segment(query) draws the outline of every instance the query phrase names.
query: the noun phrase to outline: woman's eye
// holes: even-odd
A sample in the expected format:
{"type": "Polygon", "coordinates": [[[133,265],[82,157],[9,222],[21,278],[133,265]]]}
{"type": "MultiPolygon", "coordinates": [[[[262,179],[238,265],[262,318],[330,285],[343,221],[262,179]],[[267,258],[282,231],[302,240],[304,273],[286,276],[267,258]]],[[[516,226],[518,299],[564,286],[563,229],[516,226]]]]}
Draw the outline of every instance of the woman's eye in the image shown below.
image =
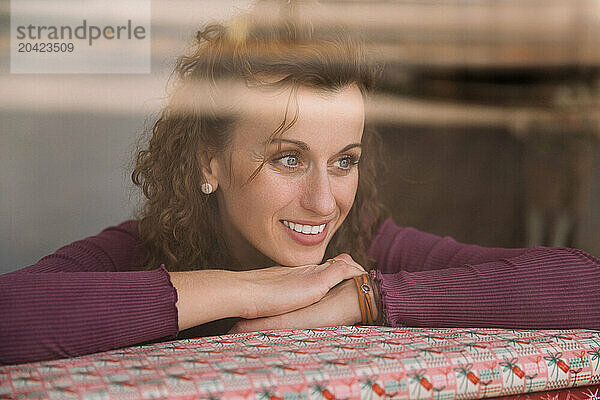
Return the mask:
{"type": "Polygon", "coordinates": [[[347,170],[351,169],[354,165],[358,164],[358,160],[352,157],[345,157],[338,160],[334,163],[334,165],[343,170],[347,170]]]}
{"type": "Polygon", "coordinates": [[[298,162],[299,162],[298,156],[294,155],[286,155],[279,158],[278,161],[286,167],[290,168],[294,168],[298,166],[298,162]]]}
{"type": "Polygon", "coordinates": [[[343,169],[345,169],[349,168],[350,164],[349,159],[345,158],[340,160],[339,161],[339,167],[343,169]]]}

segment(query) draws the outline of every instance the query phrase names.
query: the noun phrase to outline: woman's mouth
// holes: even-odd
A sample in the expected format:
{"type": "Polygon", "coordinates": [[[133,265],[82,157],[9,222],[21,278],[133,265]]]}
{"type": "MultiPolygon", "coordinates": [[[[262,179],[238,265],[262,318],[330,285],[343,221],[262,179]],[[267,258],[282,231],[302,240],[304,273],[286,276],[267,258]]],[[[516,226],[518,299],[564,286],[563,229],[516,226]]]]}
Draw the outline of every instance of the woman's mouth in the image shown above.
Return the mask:
{"type": "Polygon", "coordinates": [[[316,223],[312,224],[307,223],[303,224],[296,222],[285,220],[280,220],[289,236],[295,241],[302,245],[309,246],[319,244],[326,238],[328,229],[328,221],[320,224],[316,223]]]}
{"type": "Polygon", "coordinates": [[[290,221],[282,220],[283,224],[287,227],[299,233],[316,235],[316,234],[320,233],[325,229],[326,223],[319,225],[315,225],[303,224],[295,223],[290,221]]]}

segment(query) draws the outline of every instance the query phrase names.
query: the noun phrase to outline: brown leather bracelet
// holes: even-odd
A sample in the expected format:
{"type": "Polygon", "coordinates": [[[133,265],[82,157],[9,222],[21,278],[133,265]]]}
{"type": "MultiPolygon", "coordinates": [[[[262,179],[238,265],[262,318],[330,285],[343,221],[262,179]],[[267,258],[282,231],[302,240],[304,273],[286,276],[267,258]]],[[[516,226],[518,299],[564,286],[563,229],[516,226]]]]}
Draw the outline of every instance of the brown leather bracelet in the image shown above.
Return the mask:
{"type": "Polygon", "coordinates": [[[363,290],[363,295],[366,302],[367,308],[367,323],[370,325],[374,324],[373,323],[373,315],[371,298],[370,294],[372,290],[372,289],[369,285],[368,276],[369,275],[365,274],[361,276],[361,277],[363,281],[363,285],[361,285],[361,290],[363,290]]]}
{"type": "Polygon", "coordinates": [[[362,298],[359,280],[358,281],[358,277],[353,277],[354,280],[357,288],[358,300],[361,313],[361,323],[365,324],[366,316],[365,305],[362,298]]]}
{"type": "Polygon", "coordinates": [[[366,324],[373,325],[373,315],[372,304],[370,294],[373,291],[369,284],[368,275],[364,274],[359,277],[353,277],[356,284],[358,295],[358,299],[361,312],[361,323],[366,324]]]}
{"type": "Polygon", "coordinates": [[[370,301],[370,297],[367,292],[370,292],[370,288],[367,283],[365,286],[365,275],[363,275],[358,278],[361,280],[360,291],[360,296],[362,300],[365,304],[366,312],[366,319],[362,321],[364,325],[372,323],[372,311],[370,301]]]}

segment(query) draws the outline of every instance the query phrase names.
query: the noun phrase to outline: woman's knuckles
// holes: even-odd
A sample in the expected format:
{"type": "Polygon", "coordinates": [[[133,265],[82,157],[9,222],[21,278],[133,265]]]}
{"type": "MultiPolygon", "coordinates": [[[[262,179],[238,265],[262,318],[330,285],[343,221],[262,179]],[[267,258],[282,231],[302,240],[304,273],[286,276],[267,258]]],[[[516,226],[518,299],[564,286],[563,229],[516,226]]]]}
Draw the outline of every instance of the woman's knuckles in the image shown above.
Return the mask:
{"type": "Polygon", "coordinates": [[[364,271],[352,263],[343,262],[343,265],[341,262],[339,267],[342,278],[341,280],[348,279],[352,277],[361,275],[364,271]]]}
{"type": "Polygon", "coordinates": [[[360,275],[360,271],[355,267],[351,265],[344,262],[337,262],[331,266],[326,275],[329,285],[329,289],[336,285],[340,282],[353,277],[354,276],[360,275]]]}
{"type": "Polygon", "coordinates": [[[346,262],[354,262],[354,261],[350,255],[346,253],[342,253],[334,258],[337,260],[342,260],[346,262]]]}

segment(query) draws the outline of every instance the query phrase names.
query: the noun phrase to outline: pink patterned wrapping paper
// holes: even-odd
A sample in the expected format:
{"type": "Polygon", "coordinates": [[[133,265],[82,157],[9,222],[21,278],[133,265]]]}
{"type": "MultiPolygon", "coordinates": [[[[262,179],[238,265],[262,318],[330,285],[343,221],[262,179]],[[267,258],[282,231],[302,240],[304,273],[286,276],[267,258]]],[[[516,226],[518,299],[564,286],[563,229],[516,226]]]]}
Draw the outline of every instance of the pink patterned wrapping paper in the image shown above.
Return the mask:
{"type": "Polygon", "coordinates": [[[173,398],[282,399],[376,399],[381,398],[450,400],[505,396],[574,387],[600,384],[600,332],[588,330],[518,330],[465,328],[445,329],[399,328],[372,326],[340,326],[320,329],[279,330],[188,339],[132,347],[76,358],[0,367],[0,398],[95,399],[173,398]]]}

